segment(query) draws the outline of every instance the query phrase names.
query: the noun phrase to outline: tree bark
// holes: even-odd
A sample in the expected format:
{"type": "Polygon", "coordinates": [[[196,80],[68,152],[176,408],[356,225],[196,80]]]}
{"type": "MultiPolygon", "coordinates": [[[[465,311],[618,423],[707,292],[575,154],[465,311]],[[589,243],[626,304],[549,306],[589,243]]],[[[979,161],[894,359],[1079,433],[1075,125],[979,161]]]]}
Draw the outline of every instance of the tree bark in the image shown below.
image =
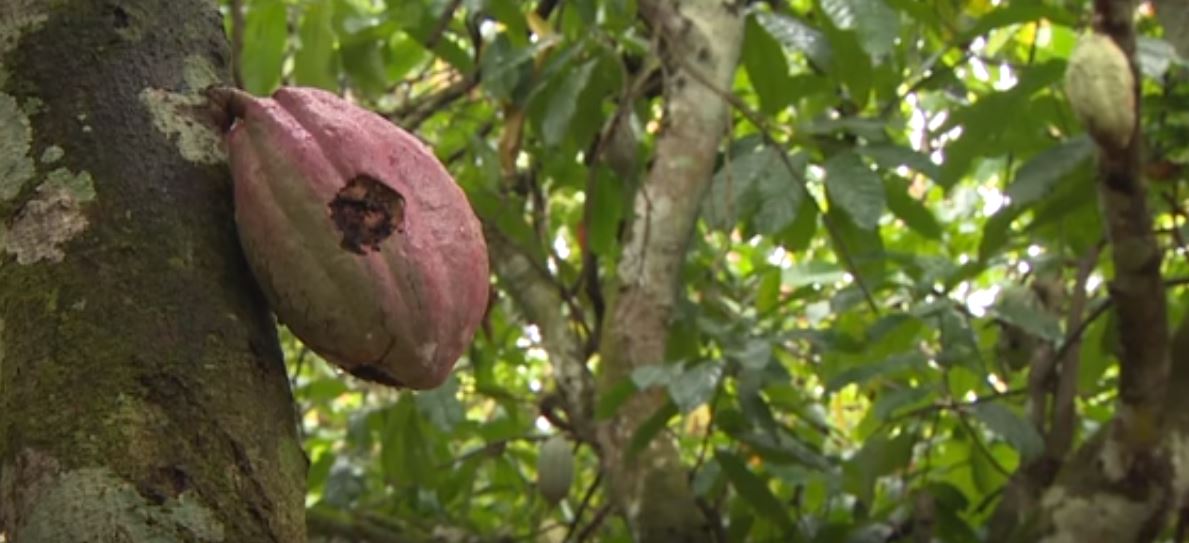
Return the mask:
{"type": "Polygon", "coordinates": [[[304,480],[307,463],[296,434],[295,416],[273,323],[244,263],[235,234],[229,176],[201,91],[207,85],[229,81],[229,53],[215,3],[201,0],[53,1],[16,0],[0,3],[0,213],[4,226],[0,255],[0,530],[9,542],[162,541],[305,541],[304,480]]]}
{"type": "MultiPolygon", "coordinates": [[[[610,305],[602,330],[600,387],[604,394],[639,367],[665,363],[669,321],[680,287],[680,274],[704,193],[709,185],[719,145],[726,133],[729,107],[720,92],[731,88],[742,39],[742,8],[739,3],[721,0],[671,1],[641,1],[640,11],[659,40],[665,74],[664,131],[658,136],[654,162],[636,197],[610,305]]],[[[635,432],[667,403],[664,390],[641,391],[618,409],[618,415],[600,428],[603,466],[609,475],[612,494],[626,516],[636,541],[711,541],[713,530],[697,505],[674,441],[661,435],[636,454],[627,454],[635,432]]]]}
{"type": "MultiPolygon", "coordinates": [[[[1183,403],[1176,394],[1169,395],[1170,383],[1184,382],[1185,367],[1173,368],[1172,358],[1184,356],[1170,347],[1165,288],[1161,274],[1163,254],[1152,231],[1152,217],[1147,205],[1147,186],[1141,174],[1141,132],[1136,125],[1126,149],[1099,148],[1097,186],[1114,272],[1109,288],[1117,319],[1121,346],[1119,400],[1113,421],[1085,443],[1063,466],[1050,487],[1028,489],[1042,497],[1034,510],[1008,501],[1018,497],[1006,494],[1001,509],[1013,509],[1010,515],[1000,515],[992,533],[1010,534],[1010,540],[1077,541],[1153,541],[1166,529],[1170,511],[1178,510],[1187,490],[1186,471],[1189,467],[1185,436],[1187,419],[1169,407],[1183,403]]],[[[1135,65],[1134,0],[1095,0],[1094,30],[1112,38],[1130,59],[1135,82],[1136,120],[1139,116],[1139,75],[1135,65]]]]}

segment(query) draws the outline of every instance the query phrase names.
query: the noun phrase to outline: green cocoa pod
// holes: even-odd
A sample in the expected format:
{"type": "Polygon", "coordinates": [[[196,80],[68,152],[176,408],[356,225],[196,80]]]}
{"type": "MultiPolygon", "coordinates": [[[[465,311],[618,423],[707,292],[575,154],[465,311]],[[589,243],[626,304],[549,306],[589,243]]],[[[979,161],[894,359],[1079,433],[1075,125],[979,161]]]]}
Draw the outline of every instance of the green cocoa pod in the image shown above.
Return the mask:
{"type": "Polygon", "coordinates": [[[574,460],[570,445],[561,435],[555,435],[547,440],[541,445],[538,460],[538,487],[543,497],[551,504],[556,504],[567,495],[572,484],[574,472],[574,460]]]}
{"type": "Polygon", "coordinates": [[[1097,143],[1111,149],[1122,149],[1127,147],[1135,130],[1136,107],[1134,89],[1135,80],[1128,58],[1111,37],[1097,32],[1089,32],[1080,38],[1068,61],[1065,77],[1065,90],[1072,109],[1097,143]]]}

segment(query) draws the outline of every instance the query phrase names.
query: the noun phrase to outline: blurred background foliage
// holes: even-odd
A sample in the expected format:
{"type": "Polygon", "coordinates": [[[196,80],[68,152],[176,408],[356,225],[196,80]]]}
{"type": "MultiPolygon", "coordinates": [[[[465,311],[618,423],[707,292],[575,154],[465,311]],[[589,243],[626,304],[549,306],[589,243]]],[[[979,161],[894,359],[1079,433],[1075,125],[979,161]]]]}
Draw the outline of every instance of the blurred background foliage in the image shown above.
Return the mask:
{"type": "MultiPolygon", "coordinates": [[[[922,499],[929,503],[937,539],[979,541],[1010,474],[1044,448],[1042,432],[1027,416],[1029,353],[1081,337],[1077,398],[1079,441],[1111,417],[1117,388],[1116,343],[1104,282],[1111,275],[1093,186],[1093,147],[1066,106],[1060,84],[1066,59],[1088,17],[1088,2],[1069,0],[792,0],[748,3],[743,53],[733,88],[733,127],[689,251],[665,364],[640,370],[596,400],[601,417],[638,389],[665,387],[672,402],[635,436],[642,442],[663,431],[678,440],[696,492],[731,541],[890,541],[907,532],[922,499]],[[1072,330],[1065,318],[1073,291],[1086,286],[1086,323],[1072,330]],[[1079,279],[1079,263],[1088,263],[1093,272],[1079,279]]],[[[392,119],[429,143],[466,191],[480,216],[550,274],[567,302],[557,313],[587,337],[600,302],[578,287],[584,247],[598,257],[602,277],[614,276],[621,226],[663,120],[656,46],[633,0],[242,0],[240,22],[224,0],[228,33],[238,44],[243,86],[264,95],[283,85],[307,85],[338,91],[392,119]]],[[[431,392],[400,393],[346,378],[281,331],[310,460],[308,496],[312,534],[325,539],[387,541],[628,541],[627,529],[608,509],[595,450],[575,444],[575,483],[559,505],[548,504],[535,490],[538,445],[563,429],[545,413],[555,386],[540,338],[496,278],[497,291],[484,327],[446,386],[431,392]]],[[[1147,9],[1141,8],[1139,54],[1152,200],[1163,245],[1180,254],[1185,237],[1181,168],[1189,126],[1184,68],[1147,9]]],[[[1179,319],[1188,301],[1180,290],[1169,289],[1172,317],[1179,319]]],[[[1185,259],[1168,259],[1165,276],[1186,277],[1185,259]]]]}

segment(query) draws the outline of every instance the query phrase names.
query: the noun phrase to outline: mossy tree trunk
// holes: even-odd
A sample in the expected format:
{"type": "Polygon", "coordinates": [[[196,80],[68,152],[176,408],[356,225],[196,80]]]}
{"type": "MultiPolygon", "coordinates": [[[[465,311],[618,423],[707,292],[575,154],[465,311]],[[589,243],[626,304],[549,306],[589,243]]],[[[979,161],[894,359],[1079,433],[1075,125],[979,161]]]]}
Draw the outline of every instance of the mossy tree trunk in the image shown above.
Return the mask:
{"type": "Polygon", "coordinates": [[[9,542],[150,541],[305,541],[303,505],[306,462],[297,437],[294,414],[274,327],[242,259],[235,234],[229,176],[200,91],[208,85],[228,81],[230,55],[214,1],[11,0],[0,3],[0,263],[0,530],[9,542]]]}

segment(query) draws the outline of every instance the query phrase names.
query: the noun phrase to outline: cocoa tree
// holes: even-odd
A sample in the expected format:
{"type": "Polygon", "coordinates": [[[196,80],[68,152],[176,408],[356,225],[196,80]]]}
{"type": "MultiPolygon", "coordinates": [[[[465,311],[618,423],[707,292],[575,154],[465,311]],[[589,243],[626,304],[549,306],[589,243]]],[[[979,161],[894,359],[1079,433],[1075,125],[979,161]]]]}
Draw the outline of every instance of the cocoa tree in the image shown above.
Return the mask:
{"type": "Polygon", "coordinates": [[[0,270],[0,531],[11,541],[302,541],[305,537],[303,506],[307,460],[299,440],[292,400],[273,322],[239,252],[232,215],[230,179],[214,126],[205,126],[203,87],[230,83],[230,54],[217,11],[207,2],[62,2],[18,1],[0,3],[0,125],[3,129],[3,263],[0,270]]]}
{"type": "Polygon", "coordinates": [[[135,2],[84,3],[59,19],[39,3],[4,6],[0,87],[11,102],[3,182],[5,242],[0,408],[0,533],[27,541],[32,526],[69,539],[77,522],[46,524],[43,500],[71,500],[99,486],[154,524],[128,533],[206,539],[299,540],[302,498],[311,538],[349,541],[628,540],[1154,540],[1181,536],[1186,319],[1184,241],[1184,9],[1175,2],[1053,0],[991,3],[824,0],[780,2],[582,0],[244,1],[222,2],[223,22],[197,4],[155,15],[135,2]],[[452,375],[434,391],[398,391],[337,373],[281,327],[278,353],[261,299],[238,254],[226,170],[199,88],[230,80],[259,96],[285,85],[321,87],[384,116],[429,144],[462,188],[484,226],[494,290],[479,332],[452,375]],[[1094,103],[1135,130],[1115,140],[1069,102],[1098,83],[1062,84],[1084,31],[1119,49],[1107,64],[1131,73],[1130,97],[1094,103]],[[279,353],[286,359],[306,456],[263,465],[262,446],[296,442],[279,353]]]}

